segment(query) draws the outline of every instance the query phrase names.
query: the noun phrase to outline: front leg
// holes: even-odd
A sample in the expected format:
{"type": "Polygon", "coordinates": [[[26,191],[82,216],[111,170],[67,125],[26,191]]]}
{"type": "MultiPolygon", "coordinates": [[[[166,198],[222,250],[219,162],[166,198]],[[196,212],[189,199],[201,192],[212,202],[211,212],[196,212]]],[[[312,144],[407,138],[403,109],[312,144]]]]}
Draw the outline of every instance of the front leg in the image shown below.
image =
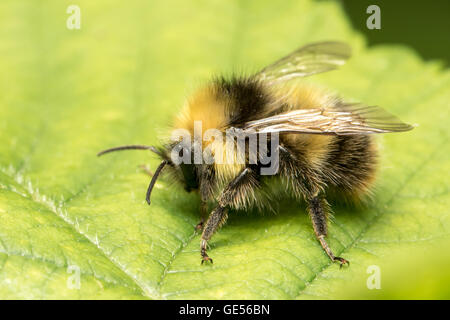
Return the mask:
{"type": "Polygon", "coordinates": [[[212,197],[214,193],[215,170],[214,165],[203,165],[198,167],[199,174],[200,178],[200,183],[199,190],[201,198],[200,213],[200,222],[196,225],[195,230],[203,230],[204,225],[205,221],[208,216],[207,214],[208,206],[208,202],[212,197]]]}
{"type": "Polygon", "coordinates": [[[309,200],[308,207],[309,214],[311,218],[315,234],[321,245],[324,250],[332,261],[339,261],[341,268],[343,264],[349,265],[349,261],[343,258],[335,256],[332,251],[325,239],[327,232],[327,211],[329,210],[329,206],[326,200],[319,197],[320,196],[316,196],[309,200]]]}
{"type": "Polygon", "coordinates": [[[149,165],[145,164],[142,164],[137,167],[144,173],[151,177],[153,176],[153,172],[150,169],[149,165]]]}
{"type": "Polygon", "coordinates": [[[206,254],[207,246],[207,242],[217,230],[222,225],[226,222],[227,216],[227,209],[219,205],[214,210],[211,214],[207,221],[202,234],[201,247],[202,265],[206,261],[210,261],[212,264],[213,260],[206,254]]]}
{"type": "Polygon", "coordinates": [[[206,261],[210,261],[212,264],[213,260],[206,254],[207,248],[207,242],[220,227],[225,223],[228,216],[227,213],[227,207],[234,199],[239,193],[239,188],[242,184],[246,182],[249,175],[252,172],[250,168],[245,168],[238,176],[231,181],[223,191],[219,199],[218,205],[213,211],[210,215],[204,227],[201,239],[201,248],[202,264],[206,261]]]}

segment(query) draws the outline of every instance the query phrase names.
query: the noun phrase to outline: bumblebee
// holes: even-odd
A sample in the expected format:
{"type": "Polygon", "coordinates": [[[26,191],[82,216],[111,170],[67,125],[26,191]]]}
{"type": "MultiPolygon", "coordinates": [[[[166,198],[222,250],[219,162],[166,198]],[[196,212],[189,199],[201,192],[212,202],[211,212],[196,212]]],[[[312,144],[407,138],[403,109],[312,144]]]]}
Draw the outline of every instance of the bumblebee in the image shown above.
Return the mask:
{"type": "MultiPolygon", "coordinates": [[[[175,120],[173,129],[181,129],[195,136],[195,123],[201,123],[202,133],[214,128],[224,134],[232,128],[256,137],[262,146],[268,148],[276,136],[277,144],[270,151],[277,155],[276,171],[268,175],[261,174],[263,168],[268,166],[255,156],[262,151],[249,148],[237,148],[237,141],[226,143],[219,139],[193,139],[182,142],[178,140],[169,142],[160,147],[140,145],[127,145],[102,151],[98,155],[120,150],[141,149],[153,151],[162,159],[152,178],[145,197],[149,205],[153,187],[162,170],[166,168],[188,190],[196,190],[201,197],[200,222],[196,228],[203,230],[200,243],[201,263],[214,261],[207,255],[207,243],[218,229],[226,222],[229,210],[247,210],[253,207],[261,209],[270,208],[274,198],[281,192],[307,204],[307,211],[311,219],[315,234],[323,249],[332,261],[342,265],[349,264],[348,260],[335,255],[326,241],[328,217],[331,209],[326,197],[332,194],[358,202],[364,200],[369,194],[374,181],[377,161],[377,155],[372,134],[407,131],[413,128],[379,107],[347,102],[333,94],[291,80],[332,70],[345,63],[351,51],[347,44],[339,42],[321,42],[302,47],[251,76],[219,77],[200,89],[187,100],[181,113],[175,120]],[[195,151],[199,147],[208,149],[212,162],[189,161],[196,158],[195,151]],[[237,156],[244,161],[219,161],[220,149],[230,154],[236,150],[237,156]],[[174,161],[173,154],[184,156],[185,162],[174,161]],[[208,216],[206,211],[210,202],[216,206],[208,216]]],[[[247,135],[245,146],[251,145],[247,135]]]]}

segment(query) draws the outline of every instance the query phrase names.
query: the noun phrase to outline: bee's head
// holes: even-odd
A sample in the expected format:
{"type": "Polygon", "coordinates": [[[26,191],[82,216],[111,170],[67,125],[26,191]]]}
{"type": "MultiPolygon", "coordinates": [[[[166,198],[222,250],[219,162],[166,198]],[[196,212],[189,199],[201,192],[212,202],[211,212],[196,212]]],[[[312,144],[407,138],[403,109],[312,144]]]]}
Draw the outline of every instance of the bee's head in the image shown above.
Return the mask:
{"type": "MultiPolygon", "coordinates": [[[[154,186],[162,170],[166,167],[170,170],[173,176],[184,185],[186,192],[198,188],[198,185],[195,166],[194,164],[176,163],[171,159],[171,154],[173,146],[169,146],[157,148],[153,146],[135,145],[126,145],[104,150],[98,153],[97,156],[100,156],[112,152],[126,150],[149,150],[155,153],[161,158],[161,162],[154,173],[146,193],[146,200],[149,205],[151,204],[150,197],[154,186]]],[[[179,151],[181,156],[183,152],[190,152],[191,148],[183,148],[179,151]]]]}

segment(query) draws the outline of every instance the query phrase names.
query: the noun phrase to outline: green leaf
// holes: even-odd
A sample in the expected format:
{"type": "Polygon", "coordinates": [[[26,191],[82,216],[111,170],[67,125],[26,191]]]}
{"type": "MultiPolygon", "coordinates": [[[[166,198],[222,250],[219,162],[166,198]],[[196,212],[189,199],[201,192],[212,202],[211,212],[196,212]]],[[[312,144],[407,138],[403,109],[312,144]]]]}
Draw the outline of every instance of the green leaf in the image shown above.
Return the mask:
{"type": "MultiPolygon", "coordinates": [[[[81,30],[66,29],[67,3],[55,0],[41,2],[4,0],[0,4],[0,222],[0,298],[47,299],[57,298],[196,299],[271,299],[373,297],[366,287],[367,267],[376,264],[387,278],[398,271],[385,263],[400,252],[410,254],[396,265],[404,265],[415,280],[415,265],[430,248],[443,248],[450,231],[448,172],[450,168],[448,135],[450,87],[450,73],[437,62],[424,62],[408,47],[397,45],[378,46],[368,49],[362,37],[352,29],[339,3],[328,1],[194,1],[76,1],[81,9],[81,30]],[[199,237],[193,230],[199,218],[199,198],[164,180],[157,182],[151,207],[147,206],[144,199],[149,178],[137,168],[146,162],[154,169],[158,160],[145,152],[118,153],[98,159],[96,153],[105,148],[128,143],[157,144],[158,138],[182,105],[185,96],[216,73],[253,72],[301,45],[320,40],[339,40],[348,42],[354,50],[354,57],[340,70],[312,77],[305,80],[338,92],[349,99],[382,106],[407,122],[420,124],[411,132],[380,136],[380,169],[374,203],[361,209],[334,206],[335,218],[330,222],[329,243],[336,253],[351,261],[350,267],[340,269],[328,259],[315,238],[303,205],[281,202],[278,215],[232,212],[228,222],[210,242],[210,253],[215,265],[200,266],[199,237]],[[77,269],[82,279],[78,290],[71,286],[77,269]]],[[[410,291],[397,291],[395,280],[381,285],[389,297],[399,297],[398,292],[421,298],[449,297],[448,256],[448,250],[440,250],[432,256],[439,261],[421,268],[419,274],[441,285],[423,290],[423,286],[409,284],[410,291]]]]}

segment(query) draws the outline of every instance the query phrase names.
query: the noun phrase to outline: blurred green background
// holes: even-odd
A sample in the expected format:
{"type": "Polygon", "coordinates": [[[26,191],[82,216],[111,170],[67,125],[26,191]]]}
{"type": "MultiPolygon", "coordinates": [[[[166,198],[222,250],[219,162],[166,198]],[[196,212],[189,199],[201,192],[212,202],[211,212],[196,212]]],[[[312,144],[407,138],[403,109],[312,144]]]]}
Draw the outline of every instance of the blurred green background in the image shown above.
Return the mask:
{"type": "Polygon", "coordinates": [[[343,7],[354,28],[363,34],[370,46],[381,44],[404,44],[414,49],[423,59],[428,60],[436,59],[441,60],[448,66],[450,55],[450,44],[448,40],[448,32],[450,29],[450,21],[448,18],[448,12],[450,12],[450,1],[440,0],[429,2],[400,0],[392,1],[387,0],[379,1],[360,0],[362,1],[342,1],[343,7]],[[382,16],[382,26],[381,30],[370,30],[366,28],[366,16],[360,13],[366,12],[366,8],[374,3],[380,7],[382,16]]]}
{"type": "Polygon", "coordinates": [[[381,7],[381,30],[366,30],[367,1],[295,0],[280,1],[170,0],[166,1],[122,0],[35,1],[1,0],[0,5],[0,299],[404,299],[449,299],[449,237],[450,231],[449,194],[450,147],[448,141],[450,73],[447,69],[449,50],[448,2],[375,1],[381,7]],[[188,95],[215,74],[252,73],[304,44],[328,39],[350,43],[354,56],[341,69],[302,80],[338,93],[348,100],[380,105],[407,122],[420,125],[411,132],[376,137],[380,151],[380,169],[373,202],[360,209],[333,204],[334,217],[330,222],[329,242],[335,253],[352,261],[348,269],[331,263],[315,238],[304,205],[281,199],[276,213],[233,212],[224,228],[211,240],[209,254],[214,260],[213,266],[200,266],[199,235],[193,230],[199,219],[199,197],[164,179],[157,182],[150,207],[144,201],[148,178],[137,166],[146,163],[153,169],[159,160],[145,152],[121,153],[98,159],[95,153],[105,148],[129,143],[158,144],[188,95]],[[68,5],[75,4],[81,8],[81,29],[67,29],[68,5]],[[368,289],[367,282],[372,265],[380,268],[381,289],[368,289]]]}

